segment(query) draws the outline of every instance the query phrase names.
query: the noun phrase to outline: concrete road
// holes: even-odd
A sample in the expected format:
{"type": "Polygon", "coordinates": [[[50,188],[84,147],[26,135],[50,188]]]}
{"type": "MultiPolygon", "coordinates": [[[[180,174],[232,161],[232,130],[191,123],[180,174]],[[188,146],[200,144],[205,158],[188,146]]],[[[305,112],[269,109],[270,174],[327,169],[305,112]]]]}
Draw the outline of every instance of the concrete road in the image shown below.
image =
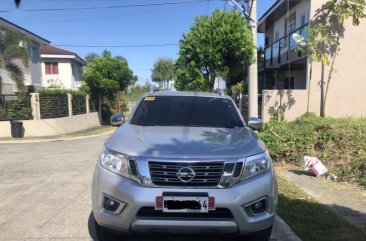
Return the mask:
{"type": "MultiPolygon", "coordinates": [[[[91,216],[91,180],[97,157],[107,136],[99,136],[85,139],[42,143],[18,144],[0,144],[0,240],[4,241],[31,240],[68,240],[72,241],[85,240],[95,240],[94,224],[91,216]]],[[[282,222],[276,222],[273,240],[292,240],[293,234],[282,222]]],[[[129,240],[161,240],[161,238],[154,235],[146,237],[129,238],[129,240]]],[[[176,236],[175,240],[187,240],[176,236]]],[[[191,236],[189,240],[195,240],[191,236]]],[[[168,237],[167,241],[173,240],[168,237]]]]}

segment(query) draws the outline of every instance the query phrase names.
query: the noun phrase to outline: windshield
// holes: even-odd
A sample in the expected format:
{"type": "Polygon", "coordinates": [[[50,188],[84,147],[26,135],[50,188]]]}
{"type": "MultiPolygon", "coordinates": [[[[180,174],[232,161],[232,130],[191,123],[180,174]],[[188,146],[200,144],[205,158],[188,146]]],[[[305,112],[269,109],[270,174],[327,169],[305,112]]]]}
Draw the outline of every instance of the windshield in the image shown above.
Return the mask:
{"type": "Polygon", "coordinates": [[[203,127],[232,128],[244,126],[242,121],[238,114],[236,108],[231,100],[223,98],[189,96],[147,96],[139,104],[134,114],[130,123],[135,125],[148,126],[180,126],[203,127]]]}

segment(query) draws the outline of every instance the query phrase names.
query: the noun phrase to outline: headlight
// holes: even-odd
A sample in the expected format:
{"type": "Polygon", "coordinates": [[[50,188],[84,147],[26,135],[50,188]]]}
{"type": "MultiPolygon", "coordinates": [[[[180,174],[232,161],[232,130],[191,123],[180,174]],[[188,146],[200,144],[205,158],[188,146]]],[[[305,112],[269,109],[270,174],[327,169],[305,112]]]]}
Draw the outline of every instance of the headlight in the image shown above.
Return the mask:
{"type": "Polygon", "coordinates": [[[265,152],[258,155],[251,156],[246,158],[241,178],[241,180],[247,179],[254,176],[258,175],[266,171],[271,168],[272,164],[272,161],[270,156],[269,155],[268,151],[265,152]]]}
{"type": "Polygon", "coordinates": [[[125,177],[130,178],[130,175],[129,170],[127,157],[124,155],[119,153],[113,152],[105,148],[104,149],[102,153],[101,160],[101,162],[102,166],[109,170],[125,177]]]}

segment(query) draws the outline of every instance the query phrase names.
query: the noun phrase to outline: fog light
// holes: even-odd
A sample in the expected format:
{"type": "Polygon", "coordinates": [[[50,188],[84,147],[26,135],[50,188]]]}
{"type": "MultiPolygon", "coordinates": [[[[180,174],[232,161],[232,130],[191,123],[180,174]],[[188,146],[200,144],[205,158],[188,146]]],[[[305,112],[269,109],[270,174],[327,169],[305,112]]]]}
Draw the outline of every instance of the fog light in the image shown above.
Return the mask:
{"type": "Polygon", "coordinates": [[[117,214],[122,210],[126,203],[120,202],[112,198],[104,196],[103,203],[103,209],[108,212],[112,213],[117,214]]]}
{"type": "Polygon", "coordinates": [[[266,198],[262,198],[262,199],[255,201],[249,204],[245,205],[245,209],[246,209],[249,215],[253,216],[260,215],[266,212],[267,210],[267,200],[266,198]]]}

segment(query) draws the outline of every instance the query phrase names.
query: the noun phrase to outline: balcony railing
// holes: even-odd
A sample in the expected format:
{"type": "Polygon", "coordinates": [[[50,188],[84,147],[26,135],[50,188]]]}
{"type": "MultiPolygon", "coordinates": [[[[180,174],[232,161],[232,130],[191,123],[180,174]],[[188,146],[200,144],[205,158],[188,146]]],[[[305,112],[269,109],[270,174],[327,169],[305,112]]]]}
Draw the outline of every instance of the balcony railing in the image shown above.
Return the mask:
{"type": "Polygon", "coordinates": [[[308,23],[291,32],[287,35],[277,40],[270,45],[265,47],[265,68],[273,68],[280,67],[281,64],[285,64],[289,61],[293,61],[298,59],[303,56],[295,55],[295,59],[291,53],[294,52],[297,46],[296,42],[292,37],[294,33],[301,35],[306,42],[308,38],[308,23]]]}

